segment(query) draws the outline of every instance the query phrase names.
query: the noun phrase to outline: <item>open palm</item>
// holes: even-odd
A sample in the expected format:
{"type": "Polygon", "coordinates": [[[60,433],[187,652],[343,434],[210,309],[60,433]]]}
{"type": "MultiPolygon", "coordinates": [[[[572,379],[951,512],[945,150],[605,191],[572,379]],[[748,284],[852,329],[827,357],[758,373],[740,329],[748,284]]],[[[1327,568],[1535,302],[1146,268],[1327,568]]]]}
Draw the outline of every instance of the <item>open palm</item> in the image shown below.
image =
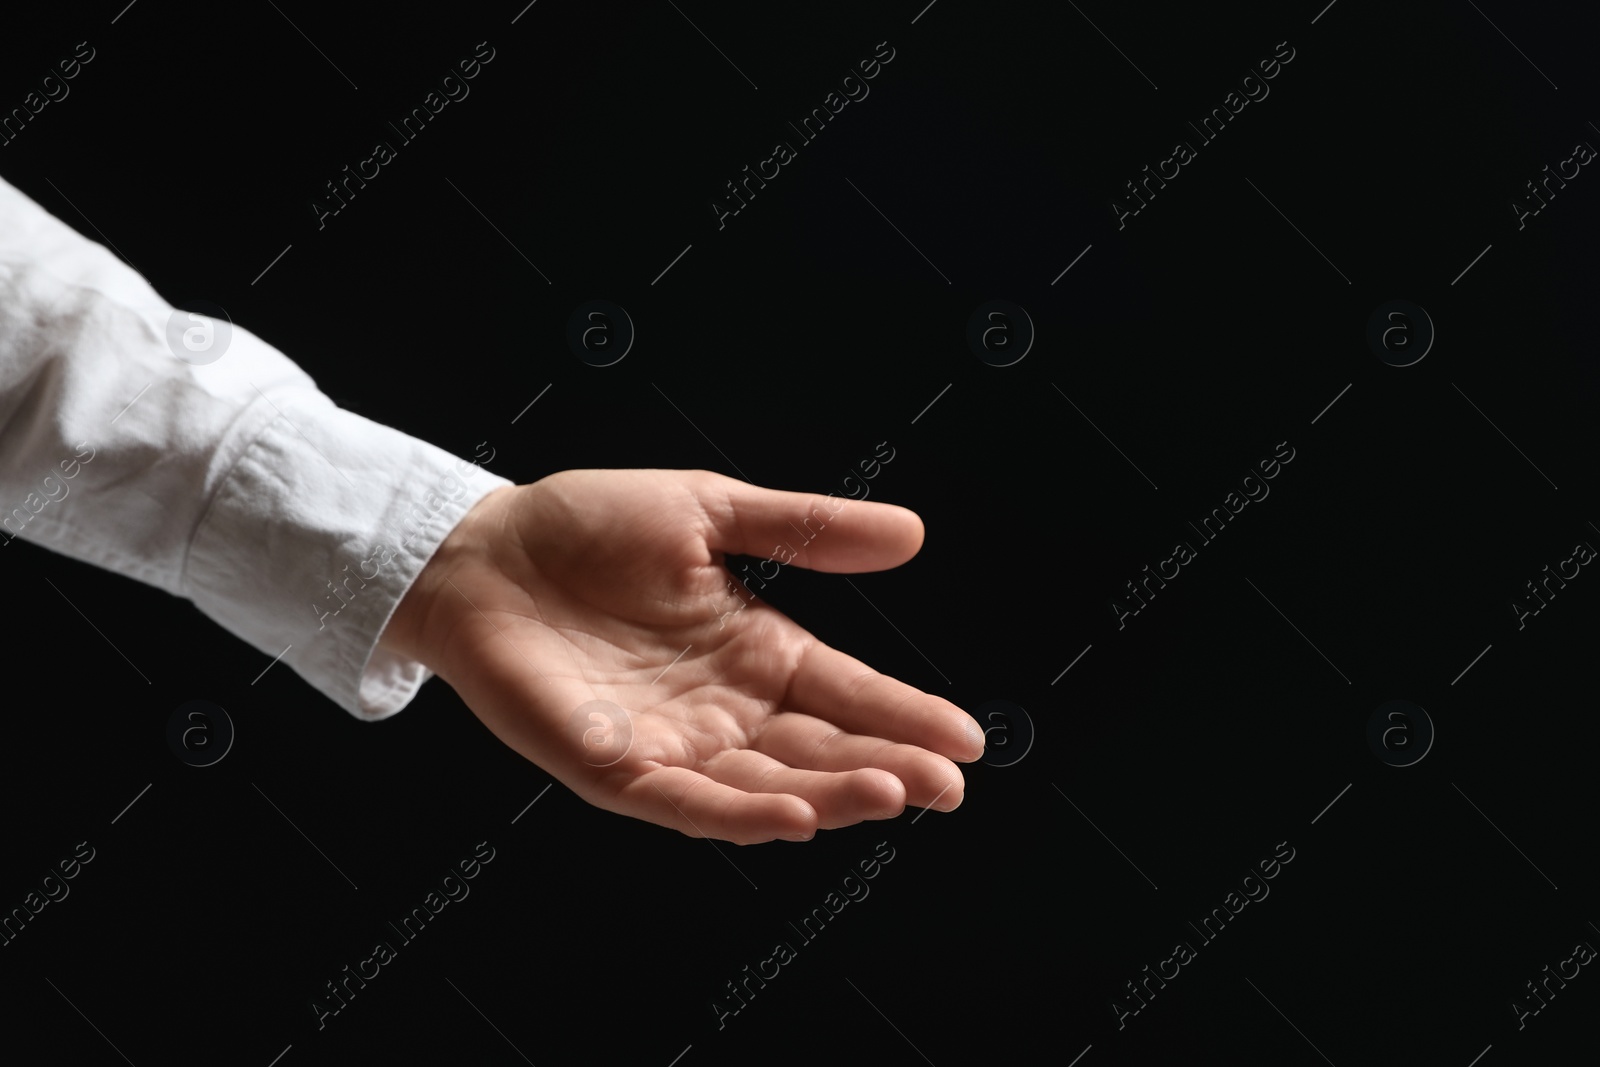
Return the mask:
{"type": "Polygon", "coordinates": [[[896,816],[908,805],[950,810],[963,799],[963,776],[953,760],[973,761],[984,751],[977,722],[951,703],[878,673],[818,639],[754,595],[784,561],[819,571],[854,573],[898,567],[919,550],[924,530],[915,514],[897,506],[764,489],[706,471],[589,470],[567,472],[490,493],[461,522],[420,575],[384,637],[386,644],[423,662],[444,678],[497,736],[597,806],[685,832],[740,843],[809,838],[815,831],[896,816]],[[725,553],[778,561],[731,576],[749,582],[731,587],[725,553]]]}

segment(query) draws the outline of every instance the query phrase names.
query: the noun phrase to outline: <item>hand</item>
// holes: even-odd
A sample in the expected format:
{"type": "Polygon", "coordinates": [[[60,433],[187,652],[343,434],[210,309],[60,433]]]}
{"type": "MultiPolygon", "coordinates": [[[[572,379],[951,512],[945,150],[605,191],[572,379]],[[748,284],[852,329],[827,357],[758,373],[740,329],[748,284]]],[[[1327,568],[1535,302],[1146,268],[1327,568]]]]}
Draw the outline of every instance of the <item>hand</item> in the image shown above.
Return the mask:
{"type": "Polygon", "coordinates": [[[705,471],[576,469],[489,493],[452,530],[401,602],[382,639],[383,647],[421,662],[446,680],[495,735],[594,805],[694,835],[744,843],[809,839],[816,831],[898,816],[908,804],[948,812],[962,802],[965,780],[953,760],[974,761],[983,754],[983,732],[975,720],[950,702],[889,678],[827,645],[751,593],[785,561],[823,572],[856,573],[897,567],[919,551],[924,527],[914,512],[893,505],[770,490],[705,471]],[[777,560],[738,575],[750,584],[731,584],[725,552],[777,560]]]}

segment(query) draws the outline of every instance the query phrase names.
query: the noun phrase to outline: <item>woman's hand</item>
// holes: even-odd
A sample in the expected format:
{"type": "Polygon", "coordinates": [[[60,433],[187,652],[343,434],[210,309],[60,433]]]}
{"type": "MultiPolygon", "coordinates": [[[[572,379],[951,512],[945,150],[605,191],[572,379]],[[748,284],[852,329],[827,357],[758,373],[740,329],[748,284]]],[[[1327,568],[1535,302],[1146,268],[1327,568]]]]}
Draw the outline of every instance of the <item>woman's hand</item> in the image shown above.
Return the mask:
{"type": "Polygon", "coordinates": [[[381,640],[385,648],[420,661],[446,680],[494,734],[594,805],[699,836],[749,843],[777,839],[804,840],[823,830],[897,816],[909,804],[948,812],[962,801],[965,782],[954,760],[973,762],[983,753],[983,732],[975,720],[951,703],[901,683],[828,646],[754,595],[783,562],[827,572],[856,573],[897,567],[919,551],[924,531],[918,516],[901,506],[765,489],[703,470],[573,470],[489,493],[451,532],[402,601],[381,640]],[[732,577],[722,562],[725,552],[776,560],[732,577]]]}

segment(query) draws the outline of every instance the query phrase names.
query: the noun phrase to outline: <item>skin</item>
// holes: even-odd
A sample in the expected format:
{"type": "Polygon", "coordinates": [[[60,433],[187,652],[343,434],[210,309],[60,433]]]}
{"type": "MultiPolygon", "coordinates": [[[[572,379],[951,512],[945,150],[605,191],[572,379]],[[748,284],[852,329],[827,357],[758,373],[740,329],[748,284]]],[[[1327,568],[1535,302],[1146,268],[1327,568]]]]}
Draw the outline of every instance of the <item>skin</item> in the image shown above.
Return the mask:
{"type": "Polygon", "coordinates": [[[575,470],[490,492],[457,524],[406,594],[381,638],[384,649],[417,660],[446,680],[493,734],[595,806],[698,836],[746,844],[778,839],[807,840],[817,831],[896,817],[907,805],[952,811],[965,795],[961,763],[981,758],[984,733],[973,718],[950,702],[888,677],[826,644],[742,587],[730,592],[724,554],[787,559],[786,543],[800,550],[788,564],[831,573],[859,573],[899,567],[920,549],[925,531],[917,515],[900,506],[770,490],[707,471],[575,470]],[[803,520],[814,514],[827,522],[807,545],[803,520]]]}

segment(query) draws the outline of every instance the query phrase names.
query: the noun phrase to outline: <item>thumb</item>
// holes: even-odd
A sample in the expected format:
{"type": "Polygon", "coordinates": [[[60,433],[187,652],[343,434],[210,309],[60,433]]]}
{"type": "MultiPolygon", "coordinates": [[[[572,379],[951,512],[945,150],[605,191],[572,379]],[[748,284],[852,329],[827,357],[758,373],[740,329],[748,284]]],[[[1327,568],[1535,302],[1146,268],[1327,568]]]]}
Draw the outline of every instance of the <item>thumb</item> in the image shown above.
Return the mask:
{"type": "Polygon", "coordinates": [[[710,526],[706,536],[708,546],[719,551],[776,560],[823,572],[855,574],[898,567],[916,554],[924,540],[923,522],[913,511],[897,505],[808,493],[789,492],[760,487],[712,472],[703,472],[706,480],[695,487],[710,526]]]}

